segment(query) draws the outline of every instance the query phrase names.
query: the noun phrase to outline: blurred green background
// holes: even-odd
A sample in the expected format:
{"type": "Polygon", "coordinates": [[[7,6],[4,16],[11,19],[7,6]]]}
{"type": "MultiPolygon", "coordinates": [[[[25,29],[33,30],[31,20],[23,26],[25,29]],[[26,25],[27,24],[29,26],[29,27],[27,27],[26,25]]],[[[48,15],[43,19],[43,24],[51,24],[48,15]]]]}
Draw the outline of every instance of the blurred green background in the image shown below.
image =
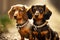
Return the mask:
{"type": "Polygon", "coordinates": [[[0,15],[0,33],[3,32],[8,32],[8,31],[6,27],[9,23],[11,26],[11,21],[6,13],[5,15],[4,15],[0,15]]]}

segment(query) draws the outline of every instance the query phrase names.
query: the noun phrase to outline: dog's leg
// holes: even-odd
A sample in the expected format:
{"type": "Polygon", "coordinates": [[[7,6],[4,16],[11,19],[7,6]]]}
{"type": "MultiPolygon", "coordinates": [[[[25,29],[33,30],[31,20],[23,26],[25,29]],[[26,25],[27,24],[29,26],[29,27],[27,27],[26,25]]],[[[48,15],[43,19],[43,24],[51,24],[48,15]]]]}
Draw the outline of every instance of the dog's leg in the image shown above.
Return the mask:
{"type": "Polygon", "coordinates": [[[55,40],[59,40],[59,37],[57,33],[56,32],[54,39],[55,40]]]}
{"type": "Polygon", "coordinates": [[[24,37],[21,31],[22,30],[18,30],[19,34],[20,34],[21,38],[20,40],[24,40],[24,37]]]}
{"type": "Polygon", "coordinates": [[[51,40],[47,38],[46,38],[46,40],[51,40]]]}
{"type": "Polygon", "coordinates": [[[32,35],[30,33],[29,38],[29,40],[34,40],[32,35]]]}
{"type": "Polygon", "coordinates": [[[24,40],[24,38],[25,37],[21,36],[21,40],[24,40]]]}
{"type": "Polygon", "coordinates": [[[45,36],[45,40],[51,40],[51,36],[52,35],[48,34],[45,36]]]}

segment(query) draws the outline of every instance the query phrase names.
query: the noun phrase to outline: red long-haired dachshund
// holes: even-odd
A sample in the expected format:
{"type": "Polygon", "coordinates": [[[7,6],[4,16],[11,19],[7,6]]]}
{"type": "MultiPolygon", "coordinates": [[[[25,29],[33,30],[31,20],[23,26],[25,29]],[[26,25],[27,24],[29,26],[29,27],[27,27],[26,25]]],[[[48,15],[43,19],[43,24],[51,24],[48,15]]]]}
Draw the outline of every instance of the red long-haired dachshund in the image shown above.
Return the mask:
{"type": "Polygon", "coordinates": [[[29,40],[33,40],[32,34],[30,33],[32,33],[31,30],[31,25],[28,20],[28,17],[26,11],[27,13],[27,7],[24,5],[19,5],[21,4],[17,5],[13,5],[9,11],[8,10],[8,14],[10,18],[14,18],[16,21],[19,34],[20,32],[21,40],[24,40],[24,38],[29,38],[29,40]]]}

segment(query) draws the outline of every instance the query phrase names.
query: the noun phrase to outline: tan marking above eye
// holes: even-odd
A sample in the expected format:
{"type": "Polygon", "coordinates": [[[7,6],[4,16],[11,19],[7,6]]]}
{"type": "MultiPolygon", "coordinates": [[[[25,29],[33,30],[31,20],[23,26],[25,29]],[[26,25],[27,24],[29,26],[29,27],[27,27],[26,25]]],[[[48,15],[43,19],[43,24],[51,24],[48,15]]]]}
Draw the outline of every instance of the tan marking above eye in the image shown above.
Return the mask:
{"type": "Polygon", "coordinates": [[[34,9],[38,8],[36,7],[32,8],[34,9]]]}
{"type": "Polygon", "coordinates": [[[41,7],[39,7],[39,9],[44,9],[41,7]]]}

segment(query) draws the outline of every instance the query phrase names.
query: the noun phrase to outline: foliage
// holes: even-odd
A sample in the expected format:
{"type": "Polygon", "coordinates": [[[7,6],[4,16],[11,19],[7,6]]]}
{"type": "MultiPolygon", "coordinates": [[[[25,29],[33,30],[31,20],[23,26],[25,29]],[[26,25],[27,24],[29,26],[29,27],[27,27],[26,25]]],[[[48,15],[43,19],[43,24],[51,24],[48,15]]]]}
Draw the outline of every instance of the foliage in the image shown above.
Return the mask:
{"type": "Polygon", "coordinates": [[[1,26],[0,26],[0,30],[7,31],[6,25],[9,24],[11,24],[11,21],[7,15],[4,15],[0,16],[0,25],[3,25],[1,26]]]}

